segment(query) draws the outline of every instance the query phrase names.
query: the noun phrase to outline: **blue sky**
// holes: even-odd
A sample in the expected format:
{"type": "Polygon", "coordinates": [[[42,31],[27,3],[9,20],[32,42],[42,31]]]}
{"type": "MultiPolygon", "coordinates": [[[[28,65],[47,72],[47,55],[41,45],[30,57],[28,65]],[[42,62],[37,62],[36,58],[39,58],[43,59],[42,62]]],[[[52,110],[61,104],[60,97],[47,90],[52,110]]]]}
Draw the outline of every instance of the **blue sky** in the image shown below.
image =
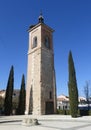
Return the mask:
{"type": "Polygon", "coordinates": [[[41,9],[44,17],[45,23],[51,27],[55,30],[53,37],[55,62],[56,77],[57,91],[57,95],[63,94],[68,95],[68,56],[69,50],[71,50],[73,55],[74,62],[76,71],[76,75],[79,92],[79,95],[82,96],[84,95],[84,90],[85,82],[91,80],[91,54],[90,56],[91,50],[91,0],[0,0],[0,90],[6,88],[9,72],[12,64],[14,67],[14,80],[15,80],[14,84],[15,88],[20,88],[22,74],[24,73],[26,79],[27,67],[27,63],[28,41],[28,34],[27,30],[30,25],[32,24],[36,24],[38,21],[38,17],[41,9]]]}

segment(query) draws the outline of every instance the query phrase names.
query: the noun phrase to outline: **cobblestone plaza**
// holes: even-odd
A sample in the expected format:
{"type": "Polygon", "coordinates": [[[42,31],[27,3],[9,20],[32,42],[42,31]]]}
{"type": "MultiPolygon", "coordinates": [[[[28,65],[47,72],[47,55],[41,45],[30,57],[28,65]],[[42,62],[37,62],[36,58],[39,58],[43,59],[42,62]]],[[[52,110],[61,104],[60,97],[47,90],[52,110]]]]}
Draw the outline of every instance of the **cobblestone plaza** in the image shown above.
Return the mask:
{"type": "Polygon", "coordinates": [[[52,115],[38,116],[34,116],[28,115],[27,117],[30,118],[37,118],[39,123],[39,125],[35,126],[26,126],[22,125],[22,121],[25,117],[26,118],[26,116],[11,116],[7,117],[3,116],[0,117],[0,130],[17,130],[15,129],[20,130],[31,130],[29,129],[34,130],[86,130],[84,129],[88,130],[91,130],[91,117],[89,116],[80,117],[76,118],[71,118],[71,116],[54,115],[52,115]]]}

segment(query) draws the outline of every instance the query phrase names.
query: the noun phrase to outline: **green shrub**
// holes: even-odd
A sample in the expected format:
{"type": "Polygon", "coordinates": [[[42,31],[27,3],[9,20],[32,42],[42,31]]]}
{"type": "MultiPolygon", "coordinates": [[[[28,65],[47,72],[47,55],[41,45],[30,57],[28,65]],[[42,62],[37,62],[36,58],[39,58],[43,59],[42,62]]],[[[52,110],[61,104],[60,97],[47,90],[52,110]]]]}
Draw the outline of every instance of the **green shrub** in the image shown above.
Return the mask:
{"type": "Polygon", "coordinates": [[[57,113],[57,114],[66,115],[70,115],[70,110],[59,110],[58,108],[57,113]]]}
{"type": "Polygon", "coordinates": [[[89,114],[91,117],[91,110],[89,110],[89,114]]]}

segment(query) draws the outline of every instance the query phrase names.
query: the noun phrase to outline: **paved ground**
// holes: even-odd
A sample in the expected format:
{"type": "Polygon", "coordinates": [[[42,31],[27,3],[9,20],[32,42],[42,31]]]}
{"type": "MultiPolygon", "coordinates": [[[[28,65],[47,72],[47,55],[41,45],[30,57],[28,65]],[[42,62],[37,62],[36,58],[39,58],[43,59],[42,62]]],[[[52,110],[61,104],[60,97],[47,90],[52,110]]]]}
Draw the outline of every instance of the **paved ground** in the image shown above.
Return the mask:
{"type": "Polygon", "coordinates": [[[71,118],[70,116],[54,115],[37,116],[29,116],[31,115],[27,116],[26,115],[24,116],[0,116],[0,130],[85,130],[85,129],[87,130],[91,130],[91,116],[87,116],[76,118],[71,118]],[[41,125],[33,126],[26,126],[22,125],[22,120],[25,118],[37,118],[40,124],[41,125]]]}

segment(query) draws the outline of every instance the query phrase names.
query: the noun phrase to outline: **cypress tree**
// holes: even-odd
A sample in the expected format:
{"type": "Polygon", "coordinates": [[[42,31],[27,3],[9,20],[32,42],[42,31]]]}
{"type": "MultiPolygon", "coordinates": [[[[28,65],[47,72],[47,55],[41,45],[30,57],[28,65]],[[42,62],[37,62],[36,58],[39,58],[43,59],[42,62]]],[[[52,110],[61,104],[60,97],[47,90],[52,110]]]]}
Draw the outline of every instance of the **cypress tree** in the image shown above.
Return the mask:
{"type": "Polygon", "coordinates": [[[73,60],[71,50],[69,53],[68,63],[69,65],[69,80],[68,85],[69,93],[70,107],[70,112],[72,117],[77,117],[78,111],[78,91],[77,86],[76,75],[75,71],[74,62],[73,60]]]}
{"type": "Polygon", "coordinates": [[[4,109],[5,115],[10,115],[12,112],[12,97],[14,85],[14,70],[13,66],[11,66],[11,70],[10,71],[8,80],[7,85],[5,97],[4,105],[4,109]]]}
{"type": "Polygon", "coordinates": [[[24,73],[22,76],[21,86],[19,98],[18,109],[18,113],[16,114],[23,115],[25,111],[25,82],[24,73]]]}

